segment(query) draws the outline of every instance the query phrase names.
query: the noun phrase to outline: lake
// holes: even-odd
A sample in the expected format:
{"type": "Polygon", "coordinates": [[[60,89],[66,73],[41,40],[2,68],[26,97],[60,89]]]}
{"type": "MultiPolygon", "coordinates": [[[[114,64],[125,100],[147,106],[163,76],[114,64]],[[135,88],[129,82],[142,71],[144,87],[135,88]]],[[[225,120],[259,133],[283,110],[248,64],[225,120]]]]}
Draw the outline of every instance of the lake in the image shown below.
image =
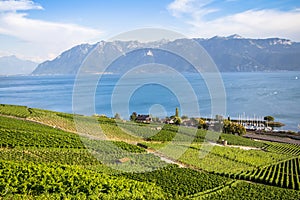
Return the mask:
{"type": "MultiPolygon", "coordinates": [[[[185,113],[182,109],[180,114],[191,117],[200,115],[204,117],[211,117],[213,104],[211,98],[217,96],[211,93],[207,82],[200,76],[196,74],[184,74],[182,79],[164,74],[159,74],[135,75],[122,80],[119,75],[106,74],[102,76],[100,80],[96,79],[100,76],[95,74],[93,79],[98,81],[95,83],[82,83],[86,89],[82,90],[79,96],[90,95],[94,101],[87,101],[78,109],[74,110],[73,99],[74,84],[77,79],[73,76],[4,76],[0,77],[0,103],[5,104],[13,104],[24,105],[32,107],[71,113],[75,111],[84,114],[92,114],[84,109],[92,106],[97,114],[104,114],[108,116],[113,116],[117,111],[124,119],[128,119],[130,113],[135,112],[142,114],[146,114],[150,113],[155,116],[162,117],[173,115],[176,107],[182,108],[185,105],[193,105],[197,104],[199,108],[192,108],[185,113]],[[189,91],[188,86],[188,83],[195,94],[185,94],[189,91]],[[169,85],[162,85],[166,79],[169,85]],[[90,91],[84,94],[84,90],[90,91]],[[94,89],[92,85],[97,85],[94,89]]],[[[226,117],[237,118],[260,119],[264,116],[269,115],[274,116],[276,121],[279,121],[287,125],[282,128],[297,131],[300,123],[300,72],[250,72],[248,73],[222,73],[221,76],[224,85],[226,112],[221,114],[226,117]]]]}

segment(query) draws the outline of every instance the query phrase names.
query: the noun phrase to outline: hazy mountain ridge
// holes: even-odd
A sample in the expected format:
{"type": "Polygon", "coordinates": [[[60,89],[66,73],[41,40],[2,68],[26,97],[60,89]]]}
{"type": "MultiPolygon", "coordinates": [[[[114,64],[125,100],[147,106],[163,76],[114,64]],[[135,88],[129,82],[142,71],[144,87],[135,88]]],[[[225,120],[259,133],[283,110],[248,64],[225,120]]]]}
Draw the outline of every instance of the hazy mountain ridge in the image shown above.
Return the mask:
{"type": "Polygon", "coordinates": [[[31,61],[25,60],[20,59],[13,55],[11,56],[6,56],[0,57],[0,75],[10,75],[31,74],[33,71],[38,65],[39,64],[31,61]]]}
{"type": "Polygon", "coordinates": [[[53,60],[49,61],[46,61],[38,65],[36,69],[33,72],[33,74],[76,74],[78,69],[80,66],[82,62],[91,50],[93,49],[94,45],[86,44],[83,44],[76,46],[64,52],[53,60]]]}
{"type": "MultiPolygon", "coordinates": [[[[169,41],[164,40],[145,44],[137,41],[120,41],[108,42],[102,41],[94,45],[84,44],[76,46],[64,52],[54,60],[41,63],[32,74],[76,74],[81,64],[89,53],[94,49],[93,58],[89,59],[90,65],[87,71],[91,73],[101,72],[97,62],[100,57],[103,59],[103,63],[110,66],[108,69],[109,72],[119,72],[128,70],[131,66],[135,66],[150,63],[159,63],[169,65],[182,72],[192,72],[189,63],[165,51],[158,48],[172,46],[173,48],[180,43],[186,42],[191,39],[179,39],[181,40],[169,41]],[[112,63],[106,63],[106,59],[115,58],[119,57],[112,63]]],[[[261,39],[252,39],[244,38],[238,35],[234,35],[227,37],[220,37],[216,36],[209,39],[193,39],[203,46],[213,59],[220,71],[226,72],[255,71],[275,71],[284,70],[293,71],[300,70],[300,43],[289,41],[291,40],[277,38],[261,39]]]]}

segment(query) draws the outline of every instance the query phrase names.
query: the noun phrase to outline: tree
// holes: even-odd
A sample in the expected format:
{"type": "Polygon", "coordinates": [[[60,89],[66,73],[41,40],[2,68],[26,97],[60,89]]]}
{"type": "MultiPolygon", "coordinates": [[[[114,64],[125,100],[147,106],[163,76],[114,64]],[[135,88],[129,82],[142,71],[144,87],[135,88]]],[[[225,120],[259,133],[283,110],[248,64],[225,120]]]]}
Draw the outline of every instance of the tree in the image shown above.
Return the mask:
{"type": "Polygon", "coordinates": [[[199,119],[198,125],[198,129],[206,129],[207,131],[208,127],[208,123],[207,125],[206,123],[203,119],[199,119]]]}
{"type": "Polygon", "coordinates": [[[114,116],[115,119],[121,119],[119,112],[118,114],[117,112],[114,116]]]}
{"type": "Polygon", "coordinates": [[[265,120],[269,122],[272,121],[274,121],[274,117],[272,116],[265,116],[264,119],[265,120]]]}
{"type": "Polygon", "coordinates": [[[137,117],[137,113],[135,112],[133,112],[131,116],[130,114],[130,119],[131,121],[135,121],[137,117]]]}
{"type": "Polygon", "coordinates": [[[186,115],[185,115],[181,116],[181,118],[182,120],[186,120],[190,118],[186,115]]]}
{"type": "Polygon", "coordinates": [[[174,116],[173,115],[172,119],[174,122],[174,124],[179,125],[180,125],[182,121],[180,117],[174,116]]]}
{"type": "Polygon", "coordinates": [[[223,125],[223,133],[234,134],[242,135],[246,133],[246,131],[245,127],[240,124],[232,122],[228,120],[224,120],[223,125]]]}

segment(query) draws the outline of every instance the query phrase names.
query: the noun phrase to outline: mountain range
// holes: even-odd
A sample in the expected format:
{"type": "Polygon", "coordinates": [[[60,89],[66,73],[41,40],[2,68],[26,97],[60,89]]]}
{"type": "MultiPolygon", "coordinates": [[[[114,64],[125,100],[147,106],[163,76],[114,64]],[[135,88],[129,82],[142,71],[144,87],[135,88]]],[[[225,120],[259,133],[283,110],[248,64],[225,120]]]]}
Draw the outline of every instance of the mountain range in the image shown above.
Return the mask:
{"type": "MultiPolygon", "coordinates": [[[[166,47],[176,48],[176,45],[189,45],[191,39],[179,39],[174,41],[163,40],[149,43],[143,43],[136,41],[120,41],[108,42],[102,41],[95,44],[82,44],[74,47],[64,52],[53,60],[41,63],[33,72],[33,74],[76,74],[85,58],[93,51],[93,58],[89,60],[91,66],[85,70],[90,73],[101,73],[99,66],[98,59],[102,59],[102,64],[109,65],[108,71],[114,73],[124,72],[134,66],[150,63],[158,63],[168,65],[182,72],[193,72],[194,68],[191,68],[191,64],[179,57],[160,49],[166,47]],[[111,64],[105,62],[105,58],[113,57],[122,54],[111,64]]],[[[214,61],[220,72],[242,72],[265,71],[300,71],[300,43],[285,39],[278,38],[258,39],[254,39],[244,38],[238,35],[233,35],[226,37],[219,37],[217,36],[207,39],[198,38],[193,40],[199,43],[208,53],[214,61]]],[[[155,68],[151,70],[156,72],[155,68]]]]}
{"type": "Polygon", "coordinates": [[[31,74],[36,67],[39,64],[31,61],[20,59],[13,55],[11,56],[6,56],[0,57],[0,75],[10,75],[31,74]]]}

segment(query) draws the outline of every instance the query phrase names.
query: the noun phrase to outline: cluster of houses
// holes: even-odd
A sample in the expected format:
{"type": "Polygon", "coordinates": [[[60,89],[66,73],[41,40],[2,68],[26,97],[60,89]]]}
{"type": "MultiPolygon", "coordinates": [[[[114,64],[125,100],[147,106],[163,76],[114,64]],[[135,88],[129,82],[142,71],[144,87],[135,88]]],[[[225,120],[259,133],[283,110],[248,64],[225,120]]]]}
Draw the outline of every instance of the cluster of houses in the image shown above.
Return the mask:
{"type": "MultiPolygon", "coordinates": [[[[268,125],[265,120],[257,120],[259,119],[253,120],[247,120],[240,119],[236,120],[231,120],[234,122],[240,124],[245,127],[246,130],[251,131],[272,131],[272,128],[268,126],[268,125]]],[[[194,118],[187,118],[187,117],[183,119],[182,118],[181,125],[186,126],[197,127],[199,122],[199,120],[194,118]]],[[[149,123],[153,122],[151,115],[138,114],[135,120],[136,122],[143,123],[149,123]]],[[[208,118],[206,118],[202,120],[204,120],[205,124],[210,127],[214,127],[216,123],[220,123],[220,120],[216,119],[208,118]]],[[[155,122],[163,123],[168,124],[175,124],[175,122],[174,118],[168,118],[168,117],[164,119],[155,119],[155,122]]]]}
{"type": "MultiPolygon", "coordinates": [[[[149,123],[153,122],[153,120],[151,116],[150,115],[138,114],[135,120],[136,122],[143,123],[149,123]]],[[[194,118],[190,118],[192,119],[187,118],[182,120],[181,125],[188,126],[197,126],[198,123],[196,119],[194,118]]],[[[155,120],[155,122],[163,123],[168,124],[175,124],[175,120],[172,118],[164,118],[166,119],[161,119],[155,120]]]]}

